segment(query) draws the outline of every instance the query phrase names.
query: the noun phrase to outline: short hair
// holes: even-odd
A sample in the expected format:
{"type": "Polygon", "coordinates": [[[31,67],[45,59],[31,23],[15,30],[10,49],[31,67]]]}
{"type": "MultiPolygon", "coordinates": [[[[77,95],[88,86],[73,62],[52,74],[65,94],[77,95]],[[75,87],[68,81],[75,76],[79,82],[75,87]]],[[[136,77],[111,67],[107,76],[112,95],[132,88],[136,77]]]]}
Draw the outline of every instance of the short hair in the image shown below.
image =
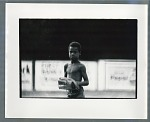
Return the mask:
{"type": "Polygon", "coordinates": [[[77,47],[80,53],[81,51],[81,44],[78,42],[74,42],[76,41],[70,43],[68,48],[71,47],[77,47]]]}

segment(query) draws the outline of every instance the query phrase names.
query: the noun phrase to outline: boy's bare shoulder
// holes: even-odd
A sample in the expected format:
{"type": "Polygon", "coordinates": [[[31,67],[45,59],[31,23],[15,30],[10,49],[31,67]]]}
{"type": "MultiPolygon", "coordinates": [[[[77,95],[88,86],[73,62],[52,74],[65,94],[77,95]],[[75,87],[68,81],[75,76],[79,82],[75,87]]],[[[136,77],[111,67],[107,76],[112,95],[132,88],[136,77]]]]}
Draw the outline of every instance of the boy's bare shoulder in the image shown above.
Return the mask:
{"type": "Polygon", "coordinates": [[[80,63],[80,68],[85,68],[85,65],[82,63],[80,63]]]}
{"type": "Polygon", "coordinates": [[[81,67],[82,66],[86,66],[84,64],[80,62],[81,67]]]}
{"type": "MultiPolygon", "coordinates": [[[[81,68],[86,68],[84,64],[80,62],[81,63],[79,63],[75,66],[79,66],[81,68]]],[[[69,64],[70,65],[72,64],[70,63],[66,63],[64,66],[64,68],[67,68],[69,64]]]]}

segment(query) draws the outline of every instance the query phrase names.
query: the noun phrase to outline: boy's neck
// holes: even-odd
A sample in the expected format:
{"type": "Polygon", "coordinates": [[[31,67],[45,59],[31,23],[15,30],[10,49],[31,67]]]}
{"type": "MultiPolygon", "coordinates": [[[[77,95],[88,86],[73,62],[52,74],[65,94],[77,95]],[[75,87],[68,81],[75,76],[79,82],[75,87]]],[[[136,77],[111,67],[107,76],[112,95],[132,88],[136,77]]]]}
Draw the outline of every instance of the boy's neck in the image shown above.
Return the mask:
{"type": "Polygon", "coordinates": [[[79,63],[79,60],[71,60],[71,64],[78,63],[79,63]]]}

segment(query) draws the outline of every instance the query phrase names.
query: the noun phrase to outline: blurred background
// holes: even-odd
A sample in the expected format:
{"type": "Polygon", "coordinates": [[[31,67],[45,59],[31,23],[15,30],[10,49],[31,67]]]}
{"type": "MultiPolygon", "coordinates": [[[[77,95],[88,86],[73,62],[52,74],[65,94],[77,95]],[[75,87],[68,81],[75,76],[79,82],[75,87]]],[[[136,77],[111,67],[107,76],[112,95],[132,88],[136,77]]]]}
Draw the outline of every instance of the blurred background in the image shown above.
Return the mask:
{"type": "Polygon", "coordinates": [[[86,98],[136,98],[137,94],[137,82],[136,78],[137,66],[137,19],[19,19],[19,39],[20,61],[20,97],[59,98],[66,98],[66,91],[58,89],[58,78],[64,76],[64,64],[69,63],[68,50],[68,46],[70,42],[74,41],[78,41],[81,45],[82,49],[80,58],[81,62],[85,64],[90,83],[89,86],[84,86],[86,98]]]}

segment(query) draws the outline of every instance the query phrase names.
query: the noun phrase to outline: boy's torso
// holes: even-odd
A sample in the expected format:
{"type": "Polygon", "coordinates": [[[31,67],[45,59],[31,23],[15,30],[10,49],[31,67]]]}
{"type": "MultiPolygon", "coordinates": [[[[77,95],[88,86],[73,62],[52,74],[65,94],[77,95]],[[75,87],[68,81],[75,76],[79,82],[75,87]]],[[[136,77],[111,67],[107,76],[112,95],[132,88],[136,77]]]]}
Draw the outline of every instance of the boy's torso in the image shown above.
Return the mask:
{"type": "MultiPolygon", "coordinates": [[[[68,78],[72,78],[73,79],[77,82],[81,82],[82,80],[82,75],[81,68],[83,64],[79,62],[80,63],[68,64],[66,71],[67,75],[68,78]]],[[[82,86],[81,85],[79,90],[69,90],[68,93],[68,97],[73,98],[84,98],[84,90],[82,86]]]]}
{"type": "Polygon", "coordinates": [[[67,73],[67,77],[70,78],[74,79],[76,81],[81,81],[82,79],[82,75],[81,68],[82,64],[80,63],[77,63],[73,64],[68,64],[66,71],[67,73]]]}

